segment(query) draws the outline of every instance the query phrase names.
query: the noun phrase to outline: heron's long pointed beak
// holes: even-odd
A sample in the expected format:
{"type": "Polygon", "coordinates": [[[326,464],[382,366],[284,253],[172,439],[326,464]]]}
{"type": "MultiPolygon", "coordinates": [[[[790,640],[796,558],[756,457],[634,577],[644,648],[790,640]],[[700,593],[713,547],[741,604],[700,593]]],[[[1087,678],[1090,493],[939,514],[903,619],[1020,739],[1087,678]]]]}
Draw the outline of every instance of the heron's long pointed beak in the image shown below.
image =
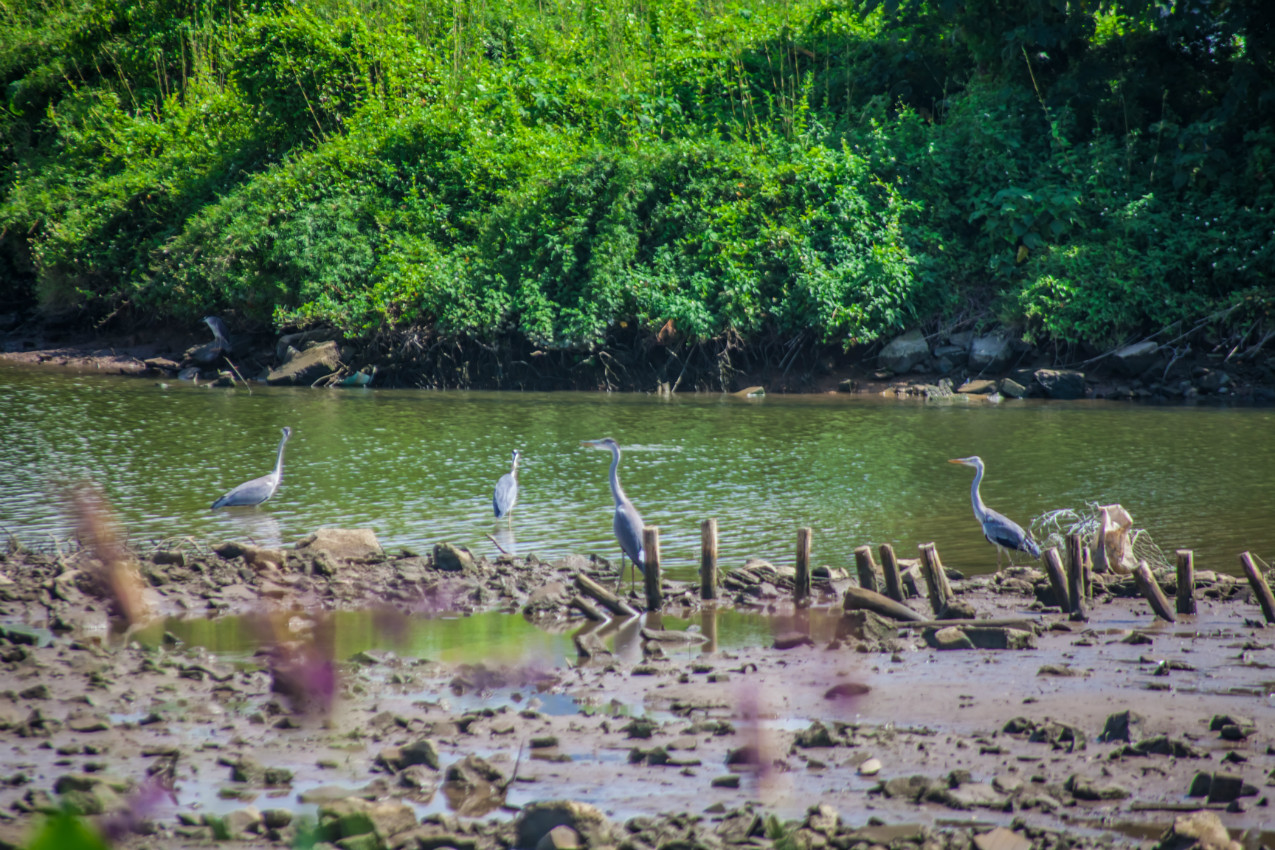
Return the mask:
{"type": "Polygon", "coordinates": [[[953,464],[957,464],[964,465],[965,461],[962,459],[951,459],[947,461],[953,464]]]}

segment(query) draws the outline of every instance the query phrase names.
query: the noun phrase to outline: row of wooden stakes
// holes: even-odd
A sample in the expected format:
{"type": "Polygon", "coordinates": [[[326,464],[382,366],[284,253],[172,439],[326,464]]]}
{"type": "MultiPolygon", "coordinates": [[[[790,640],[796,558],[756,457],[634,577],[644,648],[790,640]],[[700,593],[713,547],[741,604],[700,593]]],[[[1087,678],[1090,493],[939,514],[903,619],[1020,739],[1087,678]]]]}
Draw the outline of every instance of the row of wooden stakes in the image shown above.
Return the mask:
{"type": "MultiPolygon", "coordinates": [[[[1048,549],[1041,555],[1056,603],[1074,621],[1087,621],[1092,595],[1092,569],[1089,554],[1079,533],[1066,537],[1066,565],[1055,546],[1048,549]]],[[[860,546],[854,551],[859,587],[856,595],[864,607],[885,609],[877,612],[900,619],[917,620],[923,616],[906,607],[898,561],[890,543],[879,546],[883,587],[879,588],[878,569],[869,546],[860,546]]],[[[643,580],[647,611],[658,611],[663,603],[662,577],[658,527],[648,526],[643,528],[643,580]]],[[[936,617],[946,608],[953,594],[934,542],[919,545],[920,568],[927,585],[929,602],[936,617]]],[[[708,518],[701,523],[701,599],[716,599],[718,564],[717,520],[708,518]]],[[[1193,551],[1177,550],[1176,615],[1195,615],[1196,611],[1193,551]]],[[[1175,623],[1175,612],[1145,560],[1141,560],[1132,575],[1156,616],[1175,623]]],[[[798,528],[794,601],[804,604],[811,597],[811,574],[812,528],[798,528]]],[[[1238,557],[1267,622],[1275,624],[1275,596],[1247,550],[1238,557]]],[[[581,574],[576,579],[579,589],[617,616],[629,617],[638,614],[627,602],[581,574]]],[[[602,615],[577,596],[571,603],[592,619],[602,619],[602,615]]]]}

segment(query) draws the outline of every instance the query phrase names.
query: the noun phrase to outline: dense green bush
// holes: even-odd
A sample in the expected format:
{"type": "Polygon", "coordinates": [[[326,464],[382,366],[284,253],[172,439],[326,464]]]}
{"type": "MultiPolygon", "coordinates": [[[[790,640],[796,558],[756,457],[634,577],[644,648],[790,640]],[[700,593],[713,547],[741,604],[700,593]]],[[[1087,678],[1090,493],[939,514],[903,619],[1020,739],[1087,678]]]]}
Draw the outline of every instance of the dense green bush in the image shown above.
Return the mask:
{"type": "Polygon", "coordinates": [[[1177,3],[1167,16],[1148,0],[1087,4],[968,2],[619,3],[405,0],[233,3],[49,0],[0,8],[0,72],[7,102],[0,121],[6,165],[0,176],[0,300],[91,318],[195,320],[207,311],[278,327],[330,322],[356,334],[412,325],[471,338],[518,336],[539,347],[593,350],[618,326],[661,338],[865,344],[914,324],[960,317],[1005,324],[1038,341],[1110,343],[1180,323],[1262,321],[1271,301],[1275,84],[1261,71],[1272,59],[1271,27],[1257,0],[1177,3]]]}

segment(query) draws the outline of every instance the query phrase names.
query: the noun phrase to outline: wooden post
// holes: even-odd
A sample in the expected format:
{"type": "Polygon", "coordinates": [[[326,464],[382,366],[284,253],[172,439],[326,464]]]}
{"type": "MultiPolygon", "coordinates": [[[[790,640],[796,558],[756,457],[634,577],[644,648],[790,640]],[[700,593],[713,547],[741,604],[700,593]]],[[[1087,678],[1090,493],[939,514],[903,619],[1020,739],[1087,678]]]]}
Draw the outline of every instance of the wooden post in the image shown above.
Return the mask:
{"type": "Polygon", "coordinates": [[[940,614],[946,606],[951,596],[951,591],[934,543],[930,542],[919,546],[922,571],[927,583],[931,606],[935,615],[940,614]]]}
{"type": "Polygon", "coordinates": [[[896,601],[877,593],[852,586],[848,586],[845,591],[843,602],[843,609],[847,611],[858,610],[867,610],[898,621],[917,621],[926,619],[924,615],[914,611],[904,604],[896,601]]]}
{"type": "Polygon", "coordinates": [[[1242,568],[1245,573],[1262,609],[1265,618],[1268,623],[1275,622],[1275,599],[1267,582],[1255,565],[1249,552],[1245,551],[1239,556],[1242,568]]]}
{"type": "Polygon", "coordinates": [[[1141,560],[1134,572],[1135,581],[1150,604],[1155,614],[1168,622],[1175,622],[1175,617],[1163,592],[1151,571],[1145,560],[1141,560]]]}
{"type": "Polygon", "coordinates": [[[1176,551],[1177,567],[1177,579],[1176,610],[1179,615],[1193,615],[1197,613],[1197,609],[1194,594],[1194,575],[1193,550],[1182,550],[1176,551]]]}
{"type": "Polygon", "coordinates": [[[602,606],[617,616],[627,618],[636,616],[637,612],[623,600],[581,573],[576,575],[576,583],[582,592],[599,602],[602,606]]]}
{"type": "Polygon", "coordinates": [[[1083,559],[1081,538],[1077,533],[1067,536],[1067,556],[1066,565],[1068,581],[1068,597],[1070,605],[1070,612],[1069,619],[1073,621],[1087,621],[1088,617],[1084,596],[1083,559]]]}
{"type": "Polygon", "coordinates": [[[897,560],[891,544],[882,544],[879,548],[883,571],[886,596],[901,603],[904,598],[902,590],[897,560]]]}
{"type": "Polygon", "coordinates": [[[1056,547],[1052,547],[1044,552],[1043,558],[1045,569],[1047,573],[1056,603],[1063,613],[1067,613],[1071,610],[1067,587],[1067,582],[1060,557],[1056,547]]]}
{"type": "Polygon", "coordinates": [[[1092,584],[1093,564],[1089,548],[1083,545],[1083,539],[1080,546],[1082,561],[1082,583],[1085,602],[1092,602],[1093,597],[1092,584]]]}
{"type": "Polygon", "coordinates": [[[718,549],[717,526],[716,520],[711,518],[703,521],[701,527],[701,599],[706,600],[713,600],[716,596],[718,562],[718,549]]]}
{"type": "Polygon", "coordinates": [[[794,589],[794,599],[799,602],[810,598],[810,561],[812,545],[812,529],[808,527],[800,527],[798,531],[798,536],[796,562],[796,575],[794,589]]]}
{"type": "Polygon", "coordinates": [[[877,572],[870,547],[865,545],[856,548],[854,552],[859,585],[864,589],[878,592],[877,577],[877,572]]]}
{"type": "Polygon", "coordinates": [[[595,622],[603,622],[607,619],[597,609],[579,596],[575,595],[569,601],[569,606],[578,610],[589,620],[595,622]]]}
{"type": "Polygon", "coordinates": [[[646,526],[643,529],[643,549],[645,561],[644,568],[644,586],[648,612],[655,612],[659,610],[662,604],[662,580],[660,564],[659,533],[658,527],[646,526]]]}

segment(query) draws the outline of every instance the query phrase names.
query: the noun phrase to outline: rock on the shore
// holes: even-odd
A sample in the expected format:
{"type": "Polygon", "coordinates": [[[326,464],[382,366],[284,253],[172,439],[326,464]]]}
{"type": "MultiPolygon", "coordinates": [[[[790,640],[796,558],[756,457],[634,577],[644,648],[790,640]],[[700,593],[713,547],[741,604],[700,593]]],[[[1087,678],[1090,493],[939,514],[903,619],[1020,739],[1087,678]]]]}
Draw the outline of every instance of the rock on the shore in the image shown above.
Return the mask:
{"type": "Polygon", "coordinates": [[[1069,370],[1038,369],[1034,374],[1035,379],[1049,398],[1058,399],[1078,399],[1085,397],[1085,373],[1069,370]]]}
{"type": "Polygon", "coordinates": [[[1243,850],[1240,842],[1232,841],[1226,828],[1216,813],[1209,811],[1204,811],[1183,815],[1176,818],[1172,827],[1162,836],[1160,841],[1152,850],[1186,850],[1191,847],[1200,850],[1243,850]]]}
{"type": "Polygon", "coordinates": [[[1159,360],[1159,345],[1153,341],[1145,341],[1130,345],[1120,349],[1114,353],[1112,362],[1115,369],[1125,376],[1136,377],[1141,375],[1159,360]]]}
{"type": "Polygon", "coordinates": [[[998,334],[976,337],[972,342],[968,359],[968,365],[971,372],[998,371],[1007,366],[1013,354],[1012,344],[1007,337],[998,334]]]}
{"type": "Polygon", "coordinates": [[[296,547],[299,553],[313,557],[321,554],[331,559],[342,561],[364,561],[379,558],[384,554],[373,529],[352,529],[320,528],[297,543],[296,547]]]}
{"type": "Polygon", "coordinates": [[[268,384],[291,384],[308,386],[320,379],[340,370],[342,366],[339,347],[335,341],[327,341],[315,345],[303,351],[292,349],[285,362],[277,368],[270,371],[266,379],[268,384]]]}
{"type": "Polygon", "coordinates": [[[574,801],[545,801],[531,803],[523,807],[516,824],[517,840],[515,846],[521,850],[533,850],[554,829],[561,826],[570,827],[581,839],[583,847],[600,847],[612,842],[612,830],[610,822],[602,812],[593,805],[574,801]]]}
{"type": "Polygon", "coordinates": [[[878,357],[878,362],[881,367],[897,374],[905,373],[926,360],[930,354],[929,346],[920,330],[913,330],[894,339],[884,347],[878,357]]]}
{"type": "Polygon", "coordinates": [[[466,548],[443,542],[435,545],[433,552],[434,565],[438,569],[449,572],[468,572],[473,570],[475,566],[475,560],[471,552],[466,548]]]}

